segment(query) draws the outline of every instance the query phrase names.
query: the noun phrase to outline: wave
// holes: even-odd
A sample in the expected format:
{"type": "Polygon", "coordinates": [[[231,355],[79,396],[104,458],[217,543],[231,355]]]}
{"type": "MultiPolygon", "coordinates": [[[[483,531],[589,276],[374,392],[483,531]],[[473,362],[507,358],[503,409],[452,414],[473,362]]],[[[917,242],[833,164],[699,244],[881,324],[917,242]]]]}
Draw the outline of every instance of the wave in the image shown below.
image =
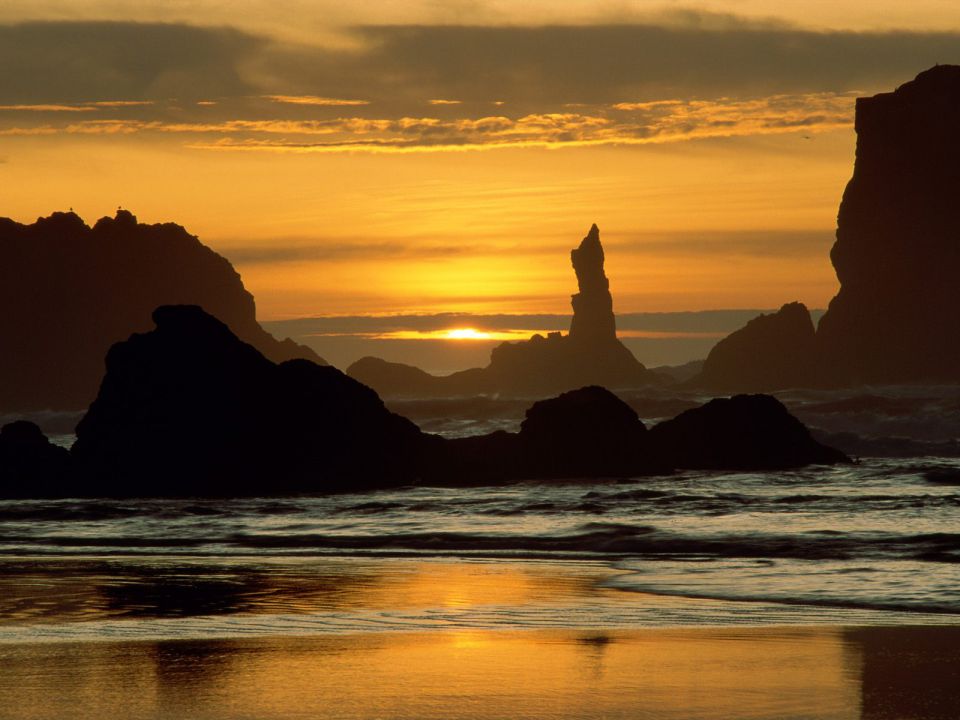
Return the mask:
{"type": "Polygon", "coordinates": [[[914,534],[856,533],[822,530],[786,535],[764,533],[689,535],[665,531],[652,526],[590,522],[562,534],[537,535],[488,532],[480,533],[441,531],[356,534],[309,532],[310,524],[301,525],[303,532],[235,533],[229,535],[197,534],[146,536],[98,536],[55,534],[38,534],[26,539],[23,535],[0,535],[0,547],[25,549],[58,548],[65,550],[90,549],[130,551],[157,549],[217,549],[228,554],[233,551],[312,552],[410,553],[451,555],[459,553],[488,556],[632,556],[650,558],[782,558],[823,560],[870,559],[908,559],[948,563],[960,563],[960,534],[939,532],[914,534]]]}

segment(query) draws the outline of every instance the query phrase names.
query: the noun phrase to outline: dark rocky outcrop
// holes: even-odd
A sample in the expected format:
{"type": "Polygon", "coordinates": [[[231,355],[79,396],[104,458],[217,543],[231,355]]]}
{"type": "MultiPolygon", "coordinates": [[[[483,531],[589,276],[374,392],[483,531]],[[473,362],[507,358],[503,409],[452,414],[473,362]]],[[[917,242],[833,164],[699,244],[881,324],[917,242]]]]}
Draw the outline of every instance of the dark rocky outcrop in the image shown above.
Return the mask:
{"type": "Polygon", "coordinates": [[[688,410],[674,418],[654,426],[649,433],[650,442],[665,463],[678,468],[693,469],[772,470],[792,468],[812,464],[831,464],[850,461],[844,454],[813,439],[808,429],[775,398],[768,395],[738,395],[731,398],[714,399],[700,407],[688,410]]]}
{"type": "Polygon", "coordinates": [[[363,358],[348,368],[347,373],[388,397],[437,397],[482,394],[500,394],[523,397],[542,397],[591,384],[614,388],[625,388],[664,384],[668,379],[646,369],[617,338],[611,295],[604,269],[604,255],[597,226],[593,225],[578,247],[571,251],[571,260],[578,282],[579,292],[572,296],[573,315],[569,334],[551,333],[546,336],[536,335],[526,342],[502,344],[493,349],[488,367],[467,370],[443,377],[432,376],[416,368],[373,358],[363,358]]]}
{"type": "Polygon", "coordinates": [[[141,225],[131,213],[120,210],[114,218],[102,218],[91,229],[74,213],[55,213],[28,226],[0,218],[0,412],[18,412],[45,409],[82,410],[95,397],[103,372],[103,359],[110,346],[135,332],[149,330],[152,311],[161,304],[197,304],[227,324],[236,334],[275,362],[302,356],[322,363],[312,350],[288,340],[280,342],[263,330],[256,321],[254,300],[229,262],[176,224],[141,225]]]}
{"type": "Polygon", "coordinates": [[[690,385],[697,388],[723,392],[733,390],[755,392],[762,392],[809,385],[814,378],[815,350],[815,330],[809,311],[801,302],[785,304],[777,313],[760,315],[721,341],[713,348],[704,362],[701,372],[690,385]]]}
{"type": "Polygon", "coordinates": [[[52,444],[35,424],[27,421],[17,421],[4,425],[0,432],[0,497],[62,497],[71,495],[71,457],[67,450],[52,444]]]}
{"type": "Polygon", "coordinates": [[[694,384],[710,389],[771,390],[800,385],[828,387],[960,381],[960,334],[956,330],[960,309],[960,131],[960,66],[935,66],[892,92],[856,100],[857,149],[853,175],[843,194],[831,258],[841,287],[817,326],[811,360],[790,361],[787,346],[804,353],[809,343],[808,319],[797,309],[784,318],[782,311],[758,326],[752,323],[720,343],[694,384]]]}
{"type": "Polygon", "coordinates": [[[165,306],[153,312],[156,329],[113,346],[106,359],[107,370],[97,398],[77,427],[77,440],[72,451],[87,494],[128,495],[237,495],[337,491],[403,484],[416,479],[421,454],[429,440],[413,423],[386,410],[376,393],[332,367],[298,359],[276,364],[236,337],[225,324],[195,306],[165,306]]]}
{"type": "Polygon", "coordinates": [[[346,492],[421,483],[443,485],[494,484],[530,479],[631,477],[669,471],[675,467],[731,469],[793,467],[811,462],[840,462],[844,456],[812,441],[805,428],[771,397],[757,396],[714,401],[647,431],[631,407],[603,387],[589,386],[531,405],[518,433],[497,432],[486,436],[449,440],[424,433],[410,421],[387,410],[375,392],[335,369],[299,359],[276,364],[236,337],[227,326],[195,306],[163,306],[154,312],[155,329],[114,345],[107,356],[105,376],[98,396],[77,427],[77,439],[70,454],[49,444],[35,425],[21,422],[6,426],[0,436],[0,494],[9,496],[235,496],[346,492]]]}
{"type": "Polygon", "coordinates": [[[670,469],[651,460],[647,441],[647,431],[637,414],[628,404],[606,389],[595,385],[561,394],[557,397],[536,402],[527,411],[519,435],[525,473],[532,477],[612,477],[645,474],[670,469]]]}
{"type": "Polygon", "coordinates": [[[527,479],[598,478],[627,477],[669,472],[671,468],[652,456],[646,440],[647,431],[634,410],[610,391],[598,386],[588,386],[534,403],[527,411],[519,433],[496,432],[488,435],[447,440],[428,471],[428,481],[443,484],[506,482],[527,479]]]}
{"type": "Polygon", "coordinates": [[[838,216],[837,239],[830,256],[842,287],[819,323],[817,337],[824,381],[832,385],[846,385],[960,380],[960,334],[957,330],[960,306],[960,66],[938,66],[925,71],[893,92],[858,99],[856,109],[857,152],[853,175],[844,193],[838,216]]]}
{"type": "Polygon", "coordinates": [[[734,470],[780,470],[814,464],[832,464],[850,461],[846,455],[813,439],[806,427],[777,400],[769,395],[746,395],[714,400],[657,425],[648,431],[630,406],[602,387],[590,386],[533,404],[527,411],[519,433],[496,432],[489,435],[450,440],[433,449],[425,475],[428,482],[447,485],[500,483],[526,479],[596,478],[624,478],[666,473],[676,469],[734,470]]]}

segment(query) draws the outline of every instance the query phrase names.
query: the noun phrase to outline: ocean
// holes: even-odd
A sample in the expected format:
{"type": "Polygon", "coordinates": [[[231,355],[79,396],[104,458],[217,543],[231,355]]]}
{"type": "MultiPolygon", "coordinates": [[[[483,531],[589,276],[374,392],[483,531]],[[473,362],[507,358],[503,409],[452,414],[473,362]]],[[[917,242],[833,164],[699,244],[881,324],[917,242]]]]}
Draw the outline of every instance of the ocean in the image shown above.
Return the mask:
{"type": "Polygon", "coordinates": [[[355,617],[331,607],[316,585],[339,586],[338,575],[354,578],[373,563],[379,571],[403,575],[431,563],[461,561],[474,568],[528,567],[560,573],[588,571],[598,587],[616,594],[636,593],[750,603],[749,611],[727,601],[695,605],[688,614],[608,601],[574,612],[545,595],[534,606],[499,605],[480,618],[425,607],[420,618],[399,623],[403,628],[434,629],[473,623],[478,627],[578,626],[587,617],[597,625],[635,626],[816,620],[838,613],[868,622],[960,622],[960,534],[956,525],[960,488],[926,479],[957,467],[954,458],[864,459],[859,464],[772,473],[686,473],[621,481],[577,481],[460,489],[417,487],[335,496],[233,499],[120,499],[7,500],[0,503],[0,641],[27,637],[48,638],[139,632],[193,636],[232,630],[246,615],[262,631],[341,632],[352,627],[390,629],[392,607],[371,618],[367,602],[355,617]]]}
{"type": "MultiPolygon", "coordinates": [[[[465,488],[408,487],[343,495],[242,498],[0,500],[0,696],[17,700],[0,706],[0,717],[259,718],[589,717],[714,718],[953,718],[960,711],[952,689],[960,679],[960,657],[953,649],[960,630],[959,459],[928,455],[913,457],[865,457],[852,464],[777,472],[680,472],[656,477],[576,480],[465,488]]],[[[518,403],[471,406],[458,415],[442,402],[420,405],[435,417],[417,421],[449,436],[518,426],[518,403]]],[[[914,402],[898,423],[924,418],[914,402]]]]}

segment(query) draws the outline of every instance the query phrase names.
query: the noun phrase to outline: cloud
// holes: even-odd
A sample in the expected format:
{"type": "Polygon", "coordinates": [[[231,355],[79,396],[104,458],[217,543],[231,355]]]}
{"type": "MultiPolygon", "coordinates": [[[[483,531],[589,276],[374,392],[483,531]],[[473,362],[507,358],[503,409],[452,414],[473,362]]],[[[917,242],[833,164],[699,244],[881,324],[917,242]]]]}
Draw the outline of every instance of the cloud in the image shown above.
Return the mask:
{"type": "MultiPolygon", "coordinates": [[[[208,129],[222,137],[212,137],[193,143],[193,147],[214,150],[293,152],[354,152],[391,153],[457,151],[525,147],[551,148],[608,145],[636,145],[713,138],[828,131],[852,126],[854,96],[820,93],[812,95],[782,96],[746,101],[674,101],[663,103],[590,108],[580,113],[540,113],[514,118],[503,115],[452,119],[404,117],[397,120],[352,118],[321,121],[250,124],[238,122],[208,129]],[[283,133],[282,140],[262,136],[283,133]],[[317,141],[315,135],[327,136],[317,141]]],[[[170,127],[159,127],[166,131],[177,131],[170,127]]]]}
{"type": "Polygon", "coordinates": [[[205,98],[212,96],[248,94],[256,90],[243,65],[255,59],[268,40],[228,28],[201,28],[180,24],[116,22],[35,22],[0,26],[0,104],[66,104],[90,102],[143,101],[171,98],[205,98]]]}
{"type": "Polygon", "coordinates": [[[275,102],[297,105],[327,106],[332,107],[369,105],[369,101],[361,100],[353,100],[323,97],[308,95],[266,95],[264,97],[275,102]]]}
{"type": "Polygon", "coordinates": [[[287,244],[222,246],[218,251],[237,265],[275,264],[297,262],[337,262],[372,261],[403,258],[432,259],[462,255],[473,256],[494,252],[491,248],[462,244],[444,244],[410,240],[402,242],[316,242],[299,242],[287,244]]]}
{"type": "MultiPolygon", "coordinates": [[[[362,239],[339,238],[335,240],[299,238],[264,243],[225,241],[217,244],[217,250],[237,265],[250,265],[304,262],[331,262],[377,261],[399,259],[438,259],[460,256],[473,258],[509,255],[513,257],[538,258],[555,257],[556,249],[548,245],[512,245],[506,247],[492,243],[441,242],[431,238],[412,237],[401,240],[386,242],[372,242],[362,239]]],[[[680,257],[712,255],[730,258],[822,258],[835,240],[833,231],[808,231],[768,230],[764,231],[743,231],[606,233],[604,241],[608,254],[615,253],[619,258],[628,255],[676,256],[680,257]]]]}
{"type": "Polygon", "coordinates": [[[372,101],[398,117],[431,100],[457,99],[451,110],[473,103],[507,102],[520,113],[542,112],[572,103],[603,104],[655,102],[671,98],[689,99],[746,98],[768,95],[871,90],[906,80],[934,62],[960,62],[960,35],[954,33],[889,32],[885,33],[822,32],[707,13],[686,12],[639,16],[637,24],[524,26],[367,26],[350,29],[346,43],[326,46],[296,44],[230,28],[131,22],[36,22],[0,26],[0,104],[68,104],[95,101],[207,100],[257,95],[283,99],[280,103],[325,106],[372,101]]]}
{"type": "Polygon", "coordinates": [[[603,241],[609,252],[638,255],[687,257],[722,256],[728,258],[822,258],[827,254],[835,239],[834,231],[828,230],[773,230],[749,231],[684,232],[654,234],[646,233],[608,237],[603,241]]]}
{"type": "Polygon", "coordinates": [[[203,150],[302,153],[353,152],[388,153],[431,152],[527,147],[548,148],[605,145],[636,145],[711,138],[826,131],[851,126],[855,94],[890,88],[935,62],[960,61],[960,35],[953,33],[880,33],[818,32],[766,22],[738,23],[736,19],[685,12],[633,24],[530,27],[504,26],[370,26],[349,29],[350,43],[326,46],[286,43],[235,29],[124,22],[50,22],[0,26],[0,110],[11,114],[0,123],[4,135],[70,134],[124,136],[147,133],[188,134],[187,145],[203,150]],[[76,117],[58,124],[50,118],[56,113],[76,117]]]}
{"type": "MultiPolygon", "coordinates": [[[[612,106],[581,107],[579,112],[536,113],[514,117],[503,115],[483,115],[476,117],[336,117],[325,119],[234,119],[197,122],[114,118],[67,122],[59,126],[47,122],[43,131],[82,135],[128,135],[140,133],[190,134],[190,147],[212,150],[295,152],[359,152],[388,153],[458,151],[520,147],[566,147],[608,145],[634,145],[711,138],[826,131],[852,126],[854,95],[820,93],[794,96],[780,95],[754,100],[673,100],[649,103],[619,103],[612,106]]],[[[9,134],[32,134],[29,127],[17,126],[0,130],[9,134]]]]}
{"type": "Polygon", "coordinates": [[[11,105],[0,105],[0,111],[15,111],[38,112],[91,112],[95,110],[95,106],[87,105],[42,104],[15,104],[11,105]]]}
{"type": "Polygon", "coordinates": [[[303,62],[303,49],[281,48],[272,59],[275,68],[285,68],[284,77],[307,88],[321,88],[335,96],[362,88],[364,96],[393,100],[455,97],[465,104],[504,100],[530,111],[570,103],[605,104],[654,101],[669,98],[755,97],[781,93],[839,92],[884,87],[906,80],[934,62],[960,61],[960,37],[954,33],[878,33],[822,32],[782,27],[726,25],[701,27],[687,25],[602,25],[531,27],[389,26],[355,28],[353,32],[362,51],[329,53],[322,63],[303,62]]]}

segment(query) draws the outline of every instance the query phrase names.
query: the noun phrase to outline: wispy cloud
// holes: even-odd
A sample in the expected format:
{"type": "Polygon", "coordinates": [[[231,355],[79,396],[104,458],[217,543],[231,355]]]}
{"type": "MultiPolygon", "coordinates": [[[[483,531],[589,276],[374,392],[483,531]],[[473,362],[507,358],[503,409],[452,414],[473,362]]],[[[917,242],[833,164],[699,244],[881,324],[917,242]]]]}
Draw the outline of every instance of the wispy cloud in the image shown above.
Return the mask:
{"type": "MultiPolygon", "coordinates": [[[[115,118],[77,121],[58,126],[49,123],[42,127],[42,134],[113,135],[156,133],[193,135],[188,146],[209,150],[296,152],[360,152],[383,153],[436,152],[532,147],[551,148],[608,145],[638,145],[714,138],[796,133],[808,134],[852,126],[854,99],[853,93],[815,93],[798,95],[782,95],[746,100],[729,99],[625,103],[584,108],[579,112],[537,113],[514,117],[503,115],[451,118],[425,117],[375,118],[363,117],[338,117],[327,119],[240,119],[211,122],[180,122],[115,118]]],[[[7,134],[32,134],[30,127],[0,129],[7,134]]]]}
{"type": "Polygon", "coordinates": [[[92,104],[80,105],[52,104],[11,104],[9,105],[0,105],[0,111],[37,112],[90,112],[96,109],[92,104]]]}
{"type": "Polygon", "coordinates": [[[233,262],[239,265],[250,265],[321,261],[326,262],[352,262],[358,259],[369,260],[384,260],[404,258],[431,259],[465,255],[472,257],[493,252],[493,249],[462,243],[456,244],[428,242],[418,239],[411,239],[407,241],[379,242],[366,242],[361,240],[349,242],[339,241],[321,241],[257,245],[224,246],[219,250],[233,262]]]}
{"type": "Polygon", "coordinates": [[[84,103],[84,105],[89,106],[103,108],[141,107],[150,106],[155,104],[154,101],[140,100],[112,100],[110,101],[97,101],[84,103]]]}
{"type": "Polygon", "coordinates": [[[359,106],[368,105],[370,101],[324,97],[309,95],[265,95],[264,97],[274,102],[296,105],[326,106],[330,107],[351,106],[359,106]]]}
{"type": "Polygon", "coordinates": [[[248,136],[210,138],[193,143],[192,147],[215,150],[298,152],[358,152],[393,153],[456,151],[527,147],[551,148],[606,145],[636,145],[704,139],[794,133],[814,133],[852,126],[854,95],[819,93],[811,95],[779,96],[745,101],[731,100],[622,104],[609,108],[593,108],[590,113],[540,113],[514,118],[503,116],[452,119],[426,118],[402,118],[398,120],[349,118],[317,122],[250,125],[232,124],[223,129],[223,136],[246,132],[248,136]],[[261,135],[281,132],[303,136],[299,138],[272,139],[261,135]],[[330,137],[321,141],[309,139],[319,133],[330,137]]]}

